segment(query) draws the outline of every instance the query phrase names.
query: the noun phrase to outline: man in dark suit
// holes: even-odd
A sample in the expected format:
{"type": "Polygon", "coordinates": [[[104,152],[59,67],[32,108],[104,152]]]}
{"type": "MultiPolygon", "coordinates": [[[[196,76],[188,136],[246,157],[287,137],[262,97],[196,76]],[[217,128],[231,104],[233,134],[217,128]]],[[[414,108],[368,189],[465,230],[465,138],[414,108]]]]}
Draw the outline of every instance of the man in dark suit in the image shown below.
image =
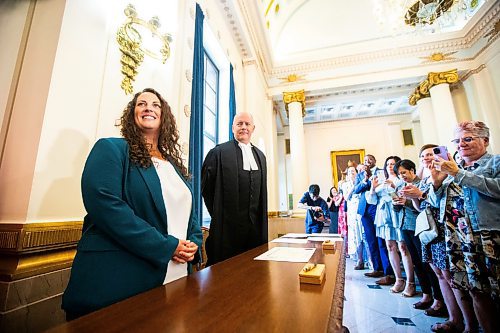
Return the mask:
{"type": "Polygon", "coordinates": [[[390,285],[395,282],[394,273],[390,264],[385,240],[376,236],[376,231],[374,223],[377,205],[368,204],[365,196],[365,192],[370,190],[371,184],[371,176],[376,174],[377,170],[381,170],[376,167],[376,160],[373,155],[367,154],[364,159],[365,170],[361,172],[356,176],[356,180],[353,193],[360,194],[360,198],[357,213],[361,215],[361,219],[369,249],[374,269],[372,272],[365,273],[365,276],[372,277],[383,277],[375,283],[382,285],[390,285]]]}
{"type": "Polygon", "coordinates": [[[232,129],[235,139],[218,145],[207,153],[202,169],[202,194],[207,208],[211,217],[210,231],[206,242],[207,266],[230,258],[267,242],[268,237],[266,160],[264,154],[249,142],[255,127],[253,118],[249,113],[243,112],[236,115],[233,121],[232,129]]]}

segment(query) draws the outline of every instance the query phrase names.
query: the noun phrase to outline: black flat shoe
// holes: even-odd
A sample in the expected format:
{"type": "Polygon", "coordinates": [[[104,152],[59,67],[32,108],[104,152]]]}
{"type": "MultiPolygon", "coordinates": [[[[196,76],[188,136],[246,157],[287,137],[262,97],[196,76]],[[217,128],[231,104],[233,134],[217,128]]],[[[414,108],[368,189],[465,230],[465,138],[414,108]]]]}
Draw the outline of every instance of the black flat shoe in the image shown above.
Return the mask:
{"type": "Polygon", "coordinates": [[[425,301],[427,302],[420,301],[418,302],[413,304],[414,309],[425,310],[429,308],[430,308],[433,303],[432,299],[431,301],[425,301]]]}

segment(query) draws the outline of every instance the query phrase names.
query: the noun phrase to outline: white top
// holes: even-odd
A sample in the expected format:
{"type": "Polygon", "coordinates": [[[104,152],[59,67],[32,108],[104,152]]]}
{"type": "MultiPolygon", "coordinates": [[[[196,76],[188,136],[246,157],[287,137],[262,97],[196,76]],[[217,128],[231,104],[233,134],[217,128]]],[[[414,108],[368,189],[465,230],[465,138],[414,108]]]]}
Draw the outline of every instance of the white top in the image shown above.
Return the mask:
{"type": "Polygon", "coordinates": [[[238,142],[238,145],[242,151],[243,163],[243,170],[248,170],[246,171],[254,170],[258,170],[258,167],[252,151],[252,147],[251,143],[245,144],[241,142],[238,142]]]}
{"type": "MultiPolygon", "coordinates": [[[[190,191],[184,182],[177,173],[173,166],[170,162],[161,160],[152,156],[152,160],[157,172],[161,184],[162,194],[166,210],[168,234],[180,239],[187,239],[187,233],[192,205],[192,199],[190,191]]],[[[164,282],[164,284],[178,279],[187,275],[187,265],[178,263],[171,260],[168,265],[167,272],[164,282]]]]}

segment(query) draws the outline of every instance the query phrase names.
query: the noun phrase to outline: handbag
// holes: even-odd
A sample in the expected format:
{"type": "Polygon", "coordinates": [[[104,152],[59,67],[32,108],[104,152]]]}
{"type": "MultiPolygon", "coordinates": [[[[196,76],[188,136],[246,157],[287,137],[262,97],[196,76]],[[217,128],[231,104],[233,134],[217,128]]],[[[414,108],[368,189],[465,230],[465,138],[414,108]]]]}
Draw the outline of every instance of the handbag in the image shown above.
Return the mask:
{"type": "Polygon", "coordinates": [[[432,214],[430,207],[426,207],[426,209],[419,213],[416,220],[415,235],[419,237],[421,243],[425,245],[433,241],[438,235],[438,231],[437,224],[432,214]]]}

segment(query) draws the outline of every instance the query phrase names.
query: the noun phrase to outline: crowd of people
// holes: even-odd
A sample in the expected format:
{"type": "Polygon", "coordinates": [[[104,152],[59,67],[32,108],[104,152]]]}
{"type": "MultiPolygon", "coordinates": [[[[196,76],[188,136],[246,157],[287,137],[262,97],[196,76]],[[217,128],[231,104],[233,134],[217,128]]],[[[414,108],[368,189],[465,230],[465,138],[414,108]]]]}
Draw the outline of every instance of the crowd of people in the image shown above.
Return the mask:
{"type": "MultiPolygon", "coordinates": [[[[331,220],[329,232],[344,236],[347,255],[356,260],[355,270],[371,269],[366,275],[381,285],[392,285],[390,291],[410,298],[417,295],[415,274],[421,287],[423,297],[412,305],[427,315],[447,317],[446,321],[432,326],[434,332],[475,332],[480,326],[485,333],[493,332],[499,303],[500,253],[500,156],[488,153],[489,128],[481,121],[468,121],[458,124],[453,141],[459,153],[453,157],[441,146],[426,144],[420,149],[418,169],[413,161],[395,156],[386,157],[383,168],[377,168],[374,155],[366,155],[363,164],[349,166],[339,188],[331,187],[327,200],[321,199],[319,185],[311,185],[300,201],[299,207],[306,210],[306,233],[322,232],[325,221],[331,220]]],[[[64,292],[62,305],[69,320],[187,275],[201,259],[202,233],[197,219],[195,193],[191,188],[191,177],[182,160],[176,123],[167,101],[156,91],[148,88],[136,94],[123,111],[120,123],[122,138],[108,138],[97,141],[86,162],[82,178],[82,196],[87,211],[68,286],[64,292]]],[[[212,219],[209,237],[206,242],[207,264],[212,265],[267,242],[267,200],[266,157],[250,141],[255,125],[251,114],[241,112],[234,117],[232,127],[234,139],[213,148],[206,156],[201,172],[201,194],[212,219]]]]}
{"type": "MultiPolygon", "coordinates": [[[[326,209],[330,214],[330,232],[342,235],[346,243],[347,256],[356,261],[355,270],[373,269],[363,275],[372,278],[380,278],[374,282],[380,285],[392,285],[389,292],[398,293],[405,297],[417,296],[415,275],[421,288],[421,298],[413,304],[413,308],[423,310],[427,316],[448,318],[443,322],[432,325],[431,330],[435,332],[476,332],[481,328],[483,332],[494,332],[495,316],[499,314],[500,250],[500,156],[486,152],[489,145],[489,128],[481,121],[467,121],[456,125],[454,138],[450,138],[457,151],[453,156],[448,153],[446,147],[430,144],[422,145],[418,158],[419,168],[414,161],[396,156],[387,156],[382,169],[376,167],[376,158],[367,154],[362,165],[348,167],[338,189],[334,187],[330,190],[326,209]]],[[[322,199],[317,195],[314,199],[319,203],[322,199]]],[[[326,208],[318,205],[311,210],[326,208]]]]}

